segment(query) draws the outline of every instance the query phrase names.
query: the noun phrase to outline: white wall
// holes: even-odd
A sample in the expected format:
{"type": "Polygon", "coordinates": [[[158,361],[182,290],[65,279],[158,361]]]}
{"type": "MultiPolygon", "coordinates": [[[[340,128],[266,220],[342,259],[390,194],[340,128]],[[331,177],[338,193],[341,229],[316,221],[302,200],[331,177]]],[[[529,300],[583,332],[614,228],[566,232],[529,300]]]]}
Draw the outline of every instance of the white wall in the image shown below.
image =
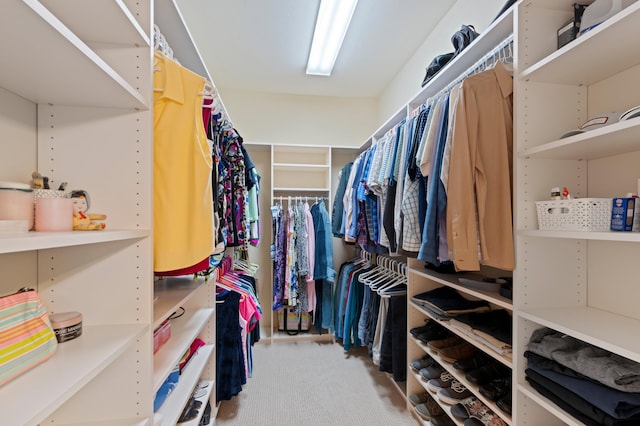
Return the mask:
{"type": "Polygon", "coordinates": [[[481,33],[490,24],[507,0],[457,0],[455,4],[413,56],[390,83],[378,99],[366,98],[349,98],[293,95],[219,88],[227,109],[233,113],[231,118],[245,141],[261,143],[345,146],[359,147],[390,117],[419,92],[426,66],[435,55],[454,51],[450,38],[464,24],[472,24],[481,33]]]}
{"type": "Polygon", "coordinates": [[[377,106],[373,98],[348,98],[294,95],[221,89],[220,93],[227,109],[232,112],[231,118],[238,131],[246,142],[334,146],[360,146],[376,127],[377,106]]]}
{"type": "Polygon", "coordinates": [[[378,127],[396,112],[420,91],[422,82],[428,65],[435,56],[455,51],[451,42],[451,36],[460,28],[462,24],[473,25],[480,34],[485,30],[495,17],[507,0],[458,0],[455,4],[413,56],[389,84],[378,100],[378,108],[377,117],[378,127]]]}
{"type": "Polygon", "coordinates": [[[37,145],[36,116],[36,105],[0,87],[0,134],[2,138],[0,145],[0,157],[3,161],[0,170],[0,181],[12,181],[26,183],[30,183],[32,172],[36,170],[37,159],[36,150],[37,145]]]}

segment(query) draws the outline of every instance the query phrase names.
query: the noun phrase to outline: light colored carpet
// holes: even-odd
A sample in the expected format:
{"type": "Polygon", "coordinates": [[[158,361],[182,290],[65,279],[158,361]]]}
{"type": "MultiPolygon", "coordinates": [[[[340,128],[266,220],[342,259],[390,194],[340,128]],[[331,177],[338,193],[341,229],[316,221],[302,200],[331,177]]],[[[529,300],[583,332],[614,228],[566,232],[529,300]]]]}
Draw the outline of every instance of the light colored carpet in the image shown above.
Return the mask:
{"type": "Polygon", "coordinates": [[[417,421],[407,412],[405,400],[386,374],[380,371],[371,361],[365,348],[353,349],[345,353],[339,343],[324,343],[307,341],[267,344],[255,344],[253,352],[253,374],[239,395],[228,401],[222,401],[214,423],[219,426],[262,426],[291,425],[328,426],[346,425],[353,426],[387,426],[416,425],[417,421]]]}

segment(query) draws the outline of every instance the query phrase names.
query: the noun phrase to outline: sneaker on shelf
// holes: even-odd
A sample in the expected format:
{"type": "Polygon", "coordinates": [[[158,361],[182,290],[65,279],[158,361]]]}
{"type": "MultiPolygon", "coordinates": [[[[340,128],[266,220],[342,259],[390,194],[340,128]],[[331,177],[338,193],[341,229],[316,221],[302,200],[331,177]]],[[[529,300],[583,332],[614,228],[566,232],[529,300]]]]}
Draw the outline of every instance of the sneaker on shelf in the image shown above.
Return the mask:
{"type": "Polygon", "coordinates": [[[418,404],[414,407],[414,411],[424,420],[430,420],[435,417],[439,416],[446,415],[443,410],[433,398],[427,393],[428,399],[423,403],[418,404]]]}
{"type": "Polygon", "coordinates": [[[458,344],[440,349],[438,353],[443,360],[450,363],[453,363],[459,360],[467,359],[473,357],[477,351],[475,347],[471,344],[465,341],[463,341],[458,344]]]}
{"type": "Polygon", "coordinates": [[[457,403],[466,398],[473,396],[473,393],[467,389],[464,385],[457,380],[454,379],[452,382],[450,387],[442,389],[437,392],[437,396],[440,401],[446,404],[452,405],[457,403]]]}
{"type": "Polygon", "coordinates": [[[445,371],[441,373],[439,378],[429,380],[427,383],[427,389],[433,393],[437,393],[441,389],[450,387],[452,382],[454,378],[449,372],[445,371]]]}
{"type": "Polygon", "coordinates": [[[426,353],[423,357],[415,360],[411,361],[409,365],[412,370],[417,373],[423,368],[427,367],[431,365],[435,362],[431,356],[427,354],[426,353]]]}
{"type": "Polygon", "coordinates": [[[418,405],[426,402],[431,396],[426,391],[415,393],[414,393],[408,396],[409,401],[414,407],[418,405]]]}
{"type": "Polygon", "coordinates": [[[431,365],[420,370],[419,373],[423,381],[428,381],[432,379],[436,379],[440,377],[440,375],[444,370],[439,364],[435,363],[431,365]]]}

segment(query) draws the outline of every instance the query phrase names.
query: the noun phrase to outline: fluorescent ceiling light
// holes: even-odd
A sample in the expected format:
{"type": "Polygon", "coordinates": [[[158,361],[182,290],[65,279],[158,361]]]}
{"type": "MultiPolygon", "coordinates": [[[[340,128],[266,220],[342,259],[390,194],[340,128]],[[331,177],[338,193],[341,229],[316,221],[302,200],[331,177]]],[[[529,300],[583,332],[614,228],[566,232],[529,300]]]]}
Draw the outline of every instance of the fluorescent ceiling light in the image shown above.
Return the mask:
{"type": "Polygon", "coordinates": [[[307,74],[329,76],[331,73],[343,41],[358,0],[321,0],[306,71],[307,74]]]}

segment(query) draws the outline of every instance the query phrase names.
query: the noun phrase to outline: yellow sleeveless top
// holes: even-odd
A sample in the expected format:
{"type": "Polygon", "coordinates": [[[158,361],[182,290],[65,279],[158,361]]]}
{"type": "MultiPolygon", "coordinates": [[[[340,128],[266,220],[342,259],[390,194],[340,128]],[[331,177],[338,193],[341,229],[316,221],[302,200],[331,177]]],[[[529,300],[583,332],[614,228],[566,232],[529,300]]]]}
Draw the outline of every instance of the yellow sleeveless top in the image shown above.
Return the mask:
{"type": "Polygon", "coordinates": [[[154,74],[154,260],[154,271],[169,271],[189,267],[203,260],[211,254],[214,244],[213,206],[211,174],[212,170],[212,158],[202,118],[202,94],[205,84],[205,79],[180,65],[173,60],[156,55],[156,70],[154,74]]]}

